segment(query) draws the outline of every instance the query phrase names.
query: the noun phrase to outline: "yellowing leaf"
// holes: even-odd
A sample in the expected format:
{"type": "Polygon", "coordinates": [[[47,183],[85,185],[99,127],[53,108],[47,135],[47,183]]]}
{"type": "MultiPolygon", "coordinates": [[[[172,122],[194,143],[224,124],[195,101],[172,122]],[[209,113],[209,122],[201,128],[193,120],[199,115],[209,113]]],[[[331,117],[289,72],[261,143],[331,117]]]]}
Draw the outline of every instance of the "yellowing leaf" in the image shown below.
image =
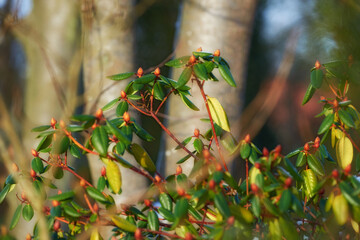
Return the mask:
{"type": "Polygon", "coordinates": [[[315,188],[317,184],[317,178],[315,174],[311,169],[306,169],[308,170],[304,170],[302,174],[304,181],[303,186],[306,196],[311,197],[313,197],[314,194],[313,191],[315,188]]]}
{"type": "Polygon", "coordinates": [[[103,239],[99,233],[97,228],[95,228],[92,232],[90,238],[90,240],[103,240],[103,239]]]}
{"type": "Polygon", "coordinates": [[[108,179],[109,184],[111,188],[115,193],[119,193],[121,189],[122,182],[120,169],[119,168],[117,164],[113,161],[108,160],[110,161],[107,162],[106,171],[106,175],[108,179]]]}
{"type": "Polygon", "coordinates": [[[353,158],[353,147],[351,142],[350,139],[343,135],[343,137],[337,142],[336,149],[337,160],[339,165],[344,169],[352,162],[353,158]]]}
{"type": "Polygon", "coordinates": [[[135,159],[139,164],[141,166],[148,171],[152,173],[156,171],[156,168],[153,162],[147,152],[139,145],[135,143],[134,142],[131,146],[131,152],[133,155],[135,159]]]}
{"type": "Polygon", "coordinates": [[[208,97],[207,101],[208,101],[209,106],[211,115],[213,119],[213,121],[223,129],[226,131],[230,132],[230,128],[228,119],[226,113],[220,103],[216,98],[208,97]]]}
{"type": "Polygon", "coordinates": [[[250,170],[249,175],[250,180],[250,184],[251,184],[255,183],[256,177],[257,175],[261,173],[261,172],[258,168],[254,167],[253,166],[250,170]]]}
{"type": "Polygon", "coordinates": [[[112,222],[119,228],[123,230],[123,231],[130,232],[135,232],[137,228],[136,226],[125,219],[118,216],[115,216],[111,217],[112,222]]]}
{"type": "Polygon", "coordinates": [[[348,204],[346,200],[342,194],[340,195],[335,196],[332,207],[333,207],[333,211],[336,219],[339,225],[344,225],[346,222],[348,218],[349,213],[348,204]]]}

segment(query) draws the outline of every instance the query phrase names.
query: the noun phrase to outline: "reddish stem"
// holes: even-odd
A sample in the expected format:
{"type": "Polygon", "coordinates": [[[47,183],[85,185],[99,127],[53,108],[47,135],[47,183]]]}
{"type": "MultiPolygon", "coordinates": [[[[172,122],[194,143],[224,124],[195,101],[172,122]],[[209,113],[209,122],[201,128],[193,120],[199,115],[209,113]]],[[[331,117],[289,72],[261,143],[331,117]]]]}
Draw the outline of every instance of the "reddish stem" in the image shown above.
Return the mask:
{"type": "Polygon", "coordinates": [[[127,99],[125,99],[125,101],[138,111],[143,114],[149,116],[151,116],[151,114],[147,112],[145,112],[139,108],[127,99]]]}
{"type": "Polygon", "coordinates": [[[153,118],[160,126],[174,141],[183,149],[190,155],[195,159],[199,160],[200,159],[196,156],[188,149],[173,135],[161,122],[153,112],[150,112],[150,113],[153,118]]]}
{"type": "MultiPolygon", "coordinates": [[[[222,153],[219,142],[218,141],[213,120],[208,103],[203,87],[203,85],[196,77],[196,81],[200,89],[201,94],[204,100],[205,104],[209,117],[213,133],[216,145],[217,146],[220,158],[222,160],[224,167],[226,171],[229,171],[224,158],[222,154],[222,153]]],[[[203,82],[204,84],[204,81],[203,82]]]]}
{"type": "Polygon", "coordinates": [[[169,92],[164,98],[160,104],[155,112],[155,115],[157,115],[157,114],[167,99],[175,90],[176,89],[173,89],[170,91],[169,92]]]}
{"type": "Polygon", "coordinates": [[[161,231],[157,231],[148,229],[141,228],[140,230],[143,232],[149,232],[155,234],[157,234],[169,237],[172,239],[186,239],[175,234],[171,234],[166,232],[161,231]]]}
{"type": "Polygon", "coordinates": [[[95,155],[99,155],[99,153],[92,151],[88,149],[78,142],[67,130],[64,130],[66,135],[73,141],[75,145],[76,145],[83,150],[87,152],[95,155]]]}
{"type": "Polygon", "coordinates": [[[85,192],[84,194],[84,198],[89,208],[93,214],[96,214],[96,212],[93,208],[85,192]]]}

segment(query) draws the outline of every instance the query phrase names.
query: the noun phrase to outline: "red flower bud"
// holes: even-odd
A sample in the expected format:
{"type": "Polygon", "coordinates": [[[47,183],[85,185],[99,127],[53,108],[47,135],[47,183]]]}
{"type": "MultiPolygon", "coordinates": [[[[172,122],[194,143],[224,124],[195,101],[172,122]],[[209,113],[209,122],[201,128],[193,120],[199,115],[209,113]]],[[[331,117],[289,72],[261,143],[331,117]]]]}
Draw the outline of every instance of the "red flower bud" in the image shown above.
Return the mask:
{"type": "Polygon", "coordinates": [[[307,153],[310,149],[309,144],[307,143],[305,143],[304,148],[304,149],[307,153]]]}
{"type": "Polygon", "coordinates": [[[155,75],[158,77],[160,74],[160,69],[158,68],[156,68],[154,72],[154,76],[155,75]]]}
{"type": "Polygon", "coordinates": [[[137,228],[134,234],[135,240],[142,240],[143,238],[141,231],[141,229],[137,228]]]}
{"type": "Polygon", "coordinates": [[[25,239],[27,240],[31,240],[32,238],[31,234],[29,233],[27,234],[25,239]]]}
{"type": "Polygon", "coordinates": [[[291,186],[292,182],[292,178],[290,177],[288,177],[284,182],[286,188],[292,187],[291,186]]]}
{"type": "Polygon", "coordinates": [[[59,206],[60,204],[60,202],[56,200],[53,200],[52,202],[52,206],[55,207],[59,206]]]}
{"type": "Polygon", "coordinates": [[[332,172],[332,177],[336,179],[339,177],[339,173],[337,169],[334,169],[332,172]]]}
{"type": "Polygon", "coordinates": [[[321,65],[319,61],[317,60],[315,63],[315,67],[316,69],[320,69],[321,65]]]}
{"type": "Polygon", "coordinates": [[[38,157],[39,155],[39,154],[35,149],[31,149],[31,153],[34,157],[38,157]]]}
{"type": "Polygon", "coordinates": [[[60,190],[58,190],[58,195],[62,193],[62,191],[60,190]]]}
{"type": "Polygon", "coordinates": [[[219,57],[220,55],[220,50],[218,48],[214,53],[213,55],[219,57]]]}
{"type": "Polygon", "coordinates": [[[248,134],[247,134],[244,139],[244,140],[246,143],[250,143],[251,141],[250,135],[248,134]]]}
{"type": "Polygon", "coordinates": [[[232,226],[234,224],[235,220],[234,216],[230,216],[227,220],[227,224],[228,226],[232,226]]]}
{"type": "Polygon", "coordinates": [[[158,183],[160,183],[162,179],[161,178],[159,175],[155,175],[155,181],[158,183]]]}
{"type": "Polygon", "coordinates": [[[27,201],[27,197],[24,191],[23,193],[22,191],[21,196],[21,197],[23,201],[27,201]]]}
{"type": "Polygon", "coordinates": [[[216,186],[216,182],[212,179],[211,179],[208,184],[209,185],[209,189],[214,190],[216,186]]]}
{"type": "Polygon", "coordinates": [[[106,176],[106,169],[104,165],[101,169],[101,176],[104,176],[102,177],[106,176]]]}
{"type": "Polygon", "coordinates": [[[51,121],[50,121],[52,129],[53,127],[54,129],[57,122],[54,118],[51,118],[51,121]]]}
{"type": "Polygon", "coordinates": [[[321,96],[320,99],[322,101],[326,100],[327,99],[323,96],[321,96]]]}
{"type": "Polygon", "coordinates": [[[30,174],[33,179],[34,178],[37,176],[36,173],[32,168],[30,171],[30,174]]]}
{"type": "Polygon", "coordinates": [[[334,109],[335,107],[336,109],[339,105],[338,101],[335,99],[333,102],[334,109]]]}
{"type": "Polygon", "coordinates": [[[83,179],[81,179],[80,182],[80,186],[82,187],[86,187],[86,181],[83,179]]]}
{"type": "Polygon", "coordinates": [[[194,135],[197,139],[198,138],[200,134],[199,129],[196,128],[194,131],[194,135]]]}
{"type": "Polygon", "coordinates": [[[187,232],[185,235],[185,240],[193,240],[194,238],[190,232],[187,232]]]}
{"type": "Polygon", "coordinates": [[[103,114],[103,112],[101,108],[97,110],[95,114],[95,117],[99,120],[102,118],[103,114]]]}
{"type": "Polygon", "coordinates": [[[262,151],[263,155],[263,156],[267,157],[269,155],[269,151],[265,146],[262,151]]]}
{"type": "Polygon", "coordinates": [[[254,164],[254,167],[260,170],[261,168],[261,164],[257,162],[254,164]]]}
{"type": "Polygon", "coordinates": [[[53,225],[53,227],[54,231],[58,231],[60,229],[61,225],[59,221],[57,220],[56,219],[53,225]]]}
{"type": "Polygon", "coordinates": [[[124,112],[123,116],[123,120],[127,123],[131,122],[130,121],[130,116],[128,112],[124,112]]]}
{"type": "Polygon", "coordinates": [[[211,155],[208,149],[203,149],[203,155],[205,159],[209,159],[211,156],[211,155]]]}
{"type": "Polygon", "coordinates": [[[274,150],[276,154],[277,152],[280,156],[280,154],[282,150],[282,146],[281,145],[277,145],[274,150]]]}
{"type": "Polygon", "coordinates": [[[64,121],[62,120],[61,119],[59,125],[61,129],[65,129],[66,127],[66,125],[64,121]]]}
{"type": "Polygon", "coordinates": [[[215,165],[216,171],[223,171],[222,165],[220,163],[216,163],[216,167],[215,165]]]}
{"type": "Polygon", "coordinates": [[[189,60],[189,63],[192,64],[196,62],[196,59],[194,55],[192,55],[189,60]]]}
{"type": "Polygon", "coordinates": [[[176,169],[176,175],[178,175],[182,174],[182,168],[179,164],[176,169]]]}
{"type": "Polygon", "coordinates": [[[345,175],[349,175],[351,171],[351,164],[347,165],[344,169],[344,171],[345,175]]]}
{"type": "Polygon", "coordinates": [[[136,75],[140,78],[144,73],[143,69],[141,67],[137,70],[137,74],[136,75]]]}
{"type": "Polygon", "coordinates": [[[180,196],[184,196],[186,193],[184,189],[180,187],[178,187],[177,190],[178,195],[180,196]]]}
{"type": "Polygon", "coordinates": [[[123,91],[122,90],[120,94],[122,99],[126,99],[127,95],[127,94],[123,91]]]}
{"type": "Polygon", "coordinates": [[[196,49],[196,52],[202,52],[202,48],[200,47],[196,49]]]}
{"type": "Polygon", "coordinates": [[[256,184],[252,183],[254,184],[251,184],[251,189],[254,194],[257,194],[259,190],[259,188],[256,184]]]}
{"type": "Polygon", "coordinates": [[[144,205],[148,207],[151,207],[152,205],[152,203],[149,199],[145,199],[144,201],[144,205]]]}

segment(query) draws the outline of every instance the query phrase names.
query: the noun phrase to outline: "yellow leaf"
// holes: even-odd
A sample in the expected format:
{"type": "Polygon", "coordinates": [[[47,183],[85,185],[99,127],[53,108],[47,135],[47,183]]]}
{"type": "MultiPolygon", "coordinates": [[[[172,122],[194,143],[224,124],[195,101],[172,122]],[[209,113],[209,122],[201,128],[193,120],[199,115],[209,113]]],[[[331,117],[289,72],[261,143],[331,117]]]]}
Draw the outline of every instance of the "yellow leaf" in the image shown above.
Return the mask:
{"type": "Polygon", "coordinates": [[[97,228],[95,228],[92,232],[90,238],[90,240],[103,240],[103,239],[99,233],[97,228]]]}
{"type": "Polygon", "coordinates": [[[337,142],[336,149],[337,160],[339,165],[344,169],[346,167],[352,162],[353,158],[353,147],[351,142],[350,139],[343,135],[343,137],[337,142]]]}
{"type": "Polygon", "coordinates": [[[356,233],[359,233],[359,224],[355,221],[352,219],[351,218],[351,223],[353,228],[356,233]]]}
{"type": "Polygon", "coordinates": [[[208,97],[207,99],[210,110],[210,112],[214,122],[218,125],[224,130],[230,132],[230,128],[228,119],[226,113],[220,103],[216,98],[208,97]]]}
{"type": "Polygon", "coordinates": [[[327,212],[331,209],[334,199],[335,196],[333,192],[331,192],[326,202],[325,207],[325,211],[327,212]]]}
{"type": "Polygon", "coordinates": [[[341,226],[345,224],[348,218],[349,214],[348,204],[345,198],[342,194],[335,196],[332,207],[336,219],[339,225],[341,225],[341,226]]]}
{"type": "Polygon", "coordinates": [[[262,172],[258,169],[259,168],[253,167],[250,169],[249,176],[250,180],[250,184],[255,183],[256,176],[262,172]]]}
{"type": "Polygon", "coordinates": [[[122,182],[120,169],[119,168],[117,164],[113,161],[108,160],[110,161],[107,162],[106,171],[106,175],[110,186],[114,193],[119,193],[121,189],[122,182]]]}
{"type": "Polygon", "coordinates": [[[138,164],[148,171],[152,173],[156,171],[156,168],[153,162],[147,152],[139,145],[135,143],[134,142],[131,146],[131,152],[138,163],[138,164]]]}
{"type": "Polygon", "coordinates": [[[112,222],[119,228],[123,230],[123,231],[130,232],[135,232],[137,228],[136,226],[125,219],[115,215],[116,216],[111,217],[112,222]]]}
{"type": "Polygon", "coordinates": [[[304,181],[303,185],[306,196],[311,197],[315,196],[314,195],[313,191],[315,188],[317,184],[317,178],[315,174],[311,169],[308,169],[303,171],[302,175],[304,179],[304,181]]]}

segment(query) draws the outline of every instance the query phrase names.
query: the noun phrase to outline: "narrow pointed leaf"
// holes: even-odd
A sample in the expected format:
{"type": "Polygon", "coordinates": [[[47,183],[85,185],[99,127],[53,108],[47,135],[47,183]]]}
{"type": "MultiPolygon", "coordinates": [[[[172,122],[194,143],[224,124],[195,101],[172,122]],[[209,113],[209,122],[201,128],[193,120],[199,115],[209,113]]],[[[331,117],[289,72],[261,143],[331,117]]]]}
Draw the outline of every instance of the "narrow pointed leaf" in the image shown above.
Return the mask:
{"type": "Polygon", "coordinates": [[[302,102],[302,105],[304,105],[311,99],[314,94],[316,90],[317,89],[313,87],[311,83],[310,83],[308,87],[302,102]]]}
{"type": "Polygon", "coordinates": [[[165,65],[169,67],[173,67],[177,68],[185,66],[188,62],[190,58],[190,56],[183,56],[185,57],[181,57],[170,61],[165,64],[165,65]]]}
{"type": "Polygon", "coordinates": [[[41,132],[46,130],[50,128],[52,126],[48,125],[44,125],[36,127],[32,129],[31,128],[31,132],[41,132]]]}
{"type": "Polygon", "coordinates": [[[360,206],[360,198],[356,195],[353,194],[354,190],[345,182],[344,181],[340,183],[339,186],[343,195],[349,203],[355,206],[360,206]]]}
{"type": "Polygon", "coordinates": [[[136,225],[135,225],[131,223],[125,219],[118,216],[114,216],[112,217],[111,218],[112,222],[119,228],[124,231],[129,232],[135,232],[137,228],[136,225]]]}
{"type": "Polygon", "coordinates": [[[124,101],[121,101],[118,105],[116,109],[116,115],[120,117],[122,117],[124,113],[128,111],[128,103],[124,101]]]}
{"type": "Polygon", "coordinates": [[[66,200],[72,199],[75,195],[76,194],[72,191],[69,192],[67,192],[56,195],[49,197],[49,201],[50,200],[65,201],[66,200]]]}
{"type": "Polygon", "coordinates": [[[291,205],[292,195],[290,190],[289,189],[285,189],[287,190],[284,190],[279,201],[279,208],[282,213],[286,212],[289,208],[291,205]]]}
{"type": "Polygon", "coordinates": [[[135,75],[135,73],[133,72],[125,72],[127,73],[122,73],[113,75],[106,77],[108,78],[115,81],[118,81],[127,79],[135,75]]]}
{"type": "Polygon", "coordinates": [[[353,120],[351,115],[349,113],[342,109],[339,109],[338,114],[339,117],[342,122],[349,127],[354,128],[355,126],[355,124],[353,120]]]}
{"type": "Polygon", "coordinates": [[[162,207],[170,211],[172,211],[172,207],[173,207],[172,203],[172,199],[170,197],[167,193],[161,193],[159,196],[159,200],[162,207]]]}
{"type": "Polygon", "coordinates": [[[324,173],[324,168],[322,164],[319,159],[316,158],[313,154],[309,154],[308,156],[307,154],[307,161],[310,168],[311,169],[318,175],[320,176],[324,176],[325,172],[324,173]]]}
{"type": "Polygon", "coordinates": [[[323,73],[321,69],[316,69],[312,71],[311,70],[311,74],[310,78],[312,86],[316,88],[317,89],[319,89],[321,87],[323,80],[323,73]]]}
{"type": "Polygon", "coordinates": [[[214,198],[214,202],[215,206],[220,212],[223,216],[227,218],[231,216],[230,208],[229,207],[227,202],[225,198],[222,194],[216,194],[214,198]]]}
{"type": "Polygon", "coordinates": [[[119,155],[118,154],[114,154],[115,159],[116,157],[117,162],[121,164],[121,166],[125,167],[126,168],[132,168],[133,166],[132,164],[127,161],[119,155]]]}
{"type": "Polygon", "coordinates": [[[207,80],[208,78],[207,70],[204,64],[202,63],[198,63],[193,66],[193,70],[195,74],[199,79],[203,80],[207,80]]]}
{"type": "Polygon", "coordinates": [[[159,230],[159,220],[157,214],[153,211],[155,210],[150,210],[148,214],[148,226],[150,230],[157,231],[159,230]]]}
{"type": "Polygon", "coordinates": [[[106,171],[106,176],[107,176],[110,187],[113,191],[115,193],[119,193],[121,189],[122,183],[121,173],[119,168],[117,164],[114,161],[110,160],[107,162],[106,171]]]}
{"type": "Polygon", "coordinates": [[[109,129],[112,133],[113,134],[122,142],[126,145],[130,144],[131,143],[127,136],[109,121],[107,119],[106,121],[107,125],[109,128],[109,129]]]}
{"type": "Polygon", "coordinates": [[[297,167],[302,167],[306,162],[306,158],[307,160],[306,154],[304,152],[300,152],[297,159],[296,164],[297,167]]]}
{"type": "Polygon", "coordinates": [[[94,129],[91,140],[92,143],[97,152],[102,156],[106,156],[107,155],[108,143],[108,136],[104,128],[105,127],[99,126],[94,129]]]}
{"type": "Polygon", "coordinates": [[[131,152],[138,163],[141,166],[148,171],[152,173],[156,172],[156,168],[153,162],[147,152],[139,145],[135,143],[133,143],[130,148],[131,152]]]}
{"type": "Polygon", "coordinates": [[[0,193],[0,204],[3,202],[7,195],[10,189],[11,184],[6,184],[0,193]]]}
{"type": "Polygon", "coordinates": [[[139,125],[134,122],[131,126],[136,135],[141,138],[141,139],[149,142],[155,140],[155,138],[151,135],[144,129],[139,125]]]}
{"type": "Polygon", "coordinates": [[[180,93],[180,96],[182,100],[188,108],[189,108],[195,111],[199,111],[199,108],[190,101],[184,94],[180,93]]]}
{"type": "Polygon", "coordinates": [[[139,78],[134,80],[134,83],[137,84],[146,84],[152,82],[154,79],[155,81],[156,76],[153,74],[149,74],[145,75],[139,78]]]}
{"type": "Polygon", "coordinates": [[[86,188],[86,192],[90,195],[89,196],[95,200],[99,201],[100,202],[107,202],[107,198],[97,189],[93,187],[90,186],[86,188]]]}
{"type": "Polygon", "coordinates": [[[15,228],[19,220],[21,215],[22,205],[20,204],[16,209],[11,221],[9,229],[11,230],[15,228]]]}
{"type": "Polygon", "coordinates": [[[314,190],[316,187],[317,183],[317,179],[315,174],[311,169],[307,169],[302,172],[302,175],[304,180],[303,185],[306,196],[311,198],[312,197],[314,196],[314,190]]]}
{"type": "Polygon", "coordinates": [[[214,122],[224,130],[230,132],[230,127],[228,119],[225,111],[218,100],[216,98],[208,97],[207,100],[209,105],[210,111],[212,117],[214,122]]]}
{"type": "Polygon", "coordinates": [[[224,80],[231,86],[234,87],[236,87],[236,84],[234,79],[229,68],[224,64],[220,63],[218,67],[219,69],[219,71],[224,80]]]}
{"type": "Polygon", "coordinates": [[[329,129],[332,125],[334,121],[334,114],[329,114],[329,115],[325,117],[325,118],[321,124],[318,131],[318,135],[322,134],[329,129]]]}
{"type": "Polygon", "coordinates": [[[190,67],[186,67],[181,74],[178,80],[176,85],[176,89],[182,88],[181,87],[186,85],[186,83],[190,80],[192,73],[192,69],[190,67]]]}
{"type": "Polygon", "coordinates": [[[117,99],[114,99],[108,103],[104,106],[102,107],[102,111],[105,111],[111,109],[119,100],[119,98],[115,98],[117,99]]]}

